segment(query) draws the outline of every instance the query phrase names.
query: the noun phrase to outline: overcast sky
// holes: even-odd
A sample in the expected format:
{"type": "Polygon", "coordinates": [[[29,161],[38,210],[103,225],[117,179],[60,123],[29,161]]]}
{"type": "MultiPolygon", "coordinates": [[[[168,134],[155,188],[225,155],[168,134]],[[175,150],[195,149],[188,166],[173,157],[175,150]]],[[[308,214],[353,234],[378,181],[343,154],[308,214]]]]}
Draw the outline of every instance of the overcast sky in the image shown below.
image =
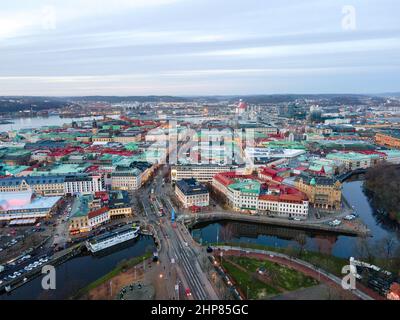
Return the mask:
{"type": "Polygon", "coordinates": [[[396,0],[300,0],[62,0],[58,1],[44,0],[0,0],[0,95],[160,95],[268,94],[279,93],[371,93],[400,91],[400,1],[396,0]]]}

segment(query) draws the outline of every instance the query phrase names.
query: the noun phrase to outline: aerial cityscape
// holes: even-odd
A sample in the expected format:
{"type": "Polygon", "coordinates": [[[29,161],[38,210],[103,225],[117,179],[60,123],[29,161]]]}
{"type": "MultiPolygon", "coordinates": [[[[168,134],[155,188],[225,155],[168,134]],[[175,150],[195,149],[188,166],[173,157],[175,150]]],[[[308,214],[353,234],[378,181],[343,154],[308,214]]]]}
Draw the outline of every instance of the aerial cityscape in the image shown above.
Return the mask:
{"type": "MultiPolygon", "coordinates": [[[[117,3],[82,1],[81,10],[76,0],[66,4],[38,1],[23,5],[6,1],[0,16],[0,182],[0,300],[155,300],[182,301],[233,300],[239,303],[251,300],[400,300],[400,130],[399,21],[388,1],[347,4],[337,1],[321,2],[307,18],[300,15],[313,7],[313,1],[275,3],[228,1],[114,1],[117,3]],[[376,12],[374,27],[369,13],[376,12]]],[[[159,306],[152,314],[170,314],[176,311],[159,306]]]]}

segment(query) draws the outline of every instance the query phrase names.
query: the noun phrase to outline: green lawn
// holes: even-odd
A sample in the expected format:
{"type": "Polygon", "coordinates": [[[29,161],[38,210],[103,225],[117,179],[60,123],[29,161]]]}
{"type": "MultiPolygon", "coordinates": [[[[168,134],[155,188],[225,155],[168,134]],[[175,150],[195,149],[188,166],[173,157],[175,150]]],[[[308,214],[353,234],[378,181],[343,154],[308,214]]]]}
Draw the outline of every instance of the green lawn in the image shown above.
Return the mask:
{"type": "Polygon", "coordinates": [[[245,295],[249,295],[248,299],[261,299],[266,297],[270,295],[277,295],[280,291],[275,288],[264,283],[255,278],[248,272],[244,272],[228,261],[224,260],[223,265],[225,269],[233,279],[235,283],[245,295]]]}
{"type": "MultiPolygon", "coordinates": [[[[295,248],[285,248],[273,247],[265,245],[250,243],[240,243],[228,242],[226,243],[219,243],[219,245],[236,246],[236,247],[256,249],[278,252],[301,259],[310,263],[333,274],[341,277],[342,275],[341,271],[344,265],[348,265],[349,263],[348,259],[346,259],[334,256],[313,251],[305,250],[300,254],[299,249],[295,248]]],[[[215,243],[211,245],[215,245],[215,243]]]]}
{"type": "Polygon", "coordinates": [[[271,280],[276,287],[289,291],[297,290],[298,289],[313,286],[318,284],[318,281],[301,273],[297,271],[282,265],[265,260],[265,261],[244,257],[231,257],[232,261],[237,264],[245,268],[250,272],[255,273],[259,267],[264,267],[271,280]]]}
{"type": "Polygon", "coordinates": [[[223,260],[223,266],[233,279],[235,283],[245,295],[249,295],[248,299],[260,299],[275,295],[287,291],[293,291],[302,288],[313,286],[318,284],[318,281],[299,272],[290,268],[268,261],[261,261],[256,259],[245,257],[228,257],[223,260]],[[260,267],[265,267],[267,277],[264,278],[266,282],[262,281],[257,278],[257,269],[260,267]],[[244,268],[246,270],[240,269],[237,265],[244,268]]]}

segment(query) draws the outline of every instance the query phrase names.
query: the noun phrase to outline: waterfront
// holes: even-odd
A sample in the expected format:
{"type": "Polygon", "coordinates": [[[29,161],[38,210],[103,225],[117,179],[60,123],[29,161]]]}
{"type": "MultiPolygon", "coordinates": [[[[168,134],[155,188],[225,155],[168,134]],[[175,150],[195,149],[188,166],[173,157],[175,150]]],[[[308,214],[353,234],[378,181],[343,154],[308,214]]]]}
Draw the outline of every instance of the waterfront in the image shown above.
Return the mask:
{"type": "MultiPolygon", "coordinates": [[[[102,119],[102,116],[92,116],[76,118],[61,118],[60,116],[53,115],[46,117],[41,117],[13,118],[8,121],[13,122],[9,124],[0,124],[0,132],[13,130],[17,130],[35,128],[39,128],[43,126],[61,126],[64,124],[68,124],[74,121],[89,121],[95,119],[102,119]]],[[[117,118],[118,116],[112,115],[107,117],[113,118],[117,118]]]]}
{"type": "Polygon", "coordinates": [[[85,253],[70,260],[56,267],[56,290],[43,290],[41,286],[42,277],[38,277],[26,284],[8,294],[0,295],[0,300],[14,300],[37,299],[68,299],[75,295],[79,290],[106,274],[116,267],[121,261],[140,256],[146,252],[155,250],[153,239],[149,236],[140,236],[140,238],[115,248],[103,255],[99,256],[93,256],[85,253]]]}
{"type": "MultiPolygon", "coordinates": [[[[346,258],[357,254],[357,244],[360,238],[347,236],[330,234],[318,232],[311,232],[295,229],[271,226],[262,226],[249,223],[231,222],[224,221],[222,222],[199,225],[191,231],[193,236],[197,241],[204,243],[226,242],[247,243],[253,243],[277,247],[286,247],[290,246],[297,247],[300,240],[305,241],[307,250],[311,250],[346,258]]],[[[347,200],[352,205],[363,221],[371,231],[372,237],[367,240],[374,243],[386,237],[391,237],[395,238],[397,243],[400,243],[400,233],[395,224],[380,217],[378,217],[370,205],[366,196],[363,192],[362,185],[364,181],[358,180],[354,180],[343,183],[343,193],[347,200]]]]}

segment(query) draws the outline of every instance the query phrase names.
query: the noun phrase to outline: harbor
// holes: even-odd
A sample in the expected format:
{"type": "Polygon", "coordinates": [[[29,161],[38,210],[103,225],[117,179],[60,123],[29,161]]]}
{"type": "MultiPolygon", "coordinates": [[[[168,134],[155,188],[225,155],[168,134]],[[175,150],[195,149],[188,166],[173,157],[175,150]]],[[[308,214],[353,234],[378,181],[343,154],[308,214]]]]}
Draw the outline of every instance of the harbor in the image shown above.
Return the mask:
{"type": "Polygon", "coordinates": [[[57,290],[44,290],[41,285],[42,275],[40,267],[34,272],[26,275],[26,282],[21,279],[6,284],[11,287],[11,291],[7,293],[3,284],[1,288],[0,300],[39,299],[68,299],[75,295],[79,290],[102,276],[111,270],[119,263],[125,260],[140,256],[147,252],[153,252],[155,248],[153,238],[149,236],[143,236],[141,235],[137,238],[115,246],[106,250],[100,254],[93,255],[88,252],[84,243],[78,245],[63,252],[60,252],[53,257],[50,264],[56,267],[56,282],[57,290]]]}
{"type": "Polygon", "coordinates": [[[30,270],[22,275],[9,277],[7,281],[2,281],[0,288],[0,294],[13,291],[42,275],[42,265],[49,265],[56,267],[80,255],[89,253],[98,257],[101,256],[105,256],[117,250],[123,249],[135,244],[135,239],[139,237],[152,238],[155,244],[156,235],[146,230],[144,232],[140,231],[140,227],[133,224],[103,234],[81,242],[61,251],[57,252],[53,255],[45,259],[40,259],[40,263],[34,264],[34,267],[25,267],[25,270],[30,270]]]}

